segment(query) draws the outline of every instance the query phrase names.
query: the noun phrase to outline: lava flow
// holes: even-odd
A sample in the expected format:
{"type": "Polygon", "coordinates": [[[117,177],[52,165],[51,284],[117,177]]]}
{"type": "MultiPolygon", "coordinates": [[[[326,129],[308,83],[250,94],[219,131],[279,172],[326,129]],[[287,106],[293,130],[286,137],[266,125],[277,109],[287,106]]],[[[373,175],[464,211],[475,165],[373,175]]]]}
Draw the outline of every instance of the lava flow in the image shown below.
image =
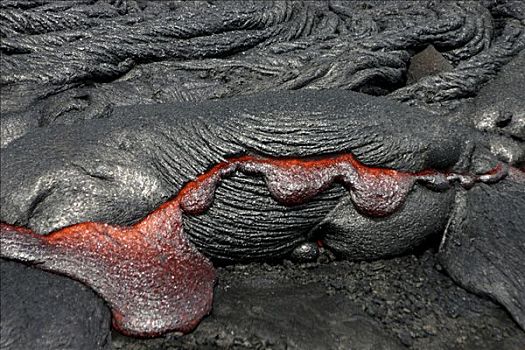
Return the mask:
{"type": "Polygon", "coordinates": [[[169,331],[190,332],[211,309],[216,274],[212,263],[191,245],[183,231],[183,215],[197,215],[207,210],[213,202],[214,193],[221,179],[236,172],[263,177],[273,198],[284,205],[292,206],[304,203],[337,182],[349,190],[353,202],[358,210],[369,216],[386,216],[398,209],[416,181],[431,188],[442,190],[448,188],[451,182],[470,183],[478,181],[488,182],[504,177],[506,169],[501,166],[482,176],[468,176],[430,171],[411,173],[387,169],[368,167],[359,162],[350,153],[319,159],[279,159],[248,156],[233,158],[218,164],[183,187],[175,198],[165,203],[133,226],[121,227],[92,222],[81,223],[64,228],[44,236],[35,233],[28,229],[0,223],[1,256],[37,265],[43,269],[69,276],[90,286],[108,303],[112,311],[114,327],[125,334],[139,336],[153,336],[169,331]]]}

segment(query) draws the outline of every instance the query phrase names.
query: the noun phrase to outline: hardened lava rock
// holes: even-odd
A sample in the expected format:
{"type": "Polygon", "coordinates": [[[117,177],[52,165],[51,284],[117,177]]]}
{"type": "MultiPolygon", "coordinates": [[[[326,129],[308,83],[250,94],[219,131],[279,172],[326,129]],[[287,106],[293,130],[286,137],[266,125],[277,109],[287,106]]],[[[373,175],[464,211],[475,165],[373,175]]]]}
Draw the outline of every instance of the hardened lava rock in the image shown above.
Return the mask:
{"type": "MultiPolygon", "coordinates": [[[[523,113],[524,3],[517,1],[238,1],[40,1],[8,0],[0,2],[1,100],[1,202],[2,240],[1,255],[69,275],[89,284],[95,271],[116,272],[119,278],[131,275],[138,303],[124,303],[132,313],[145,305],[171,311],[173,297],[181,301],[173,318],[153,312],[159,318],[132,335],[151,335],[171,328],[188,332],[209,309],[215,273],[212,264],[292,259],[309,263],[329,258],[375,259],[404,254],[427,244],[437,248],[441,265],[459,285],[500,302],[523,328],[523,231],[525,150],[523,113]],[[367,170],[356,177],[341,173],[326,182],[322,171],[304,171],[304,163],[350,154],[367,170]],[[199,177],[243,155],[265,160],[286,159],[295,171],[261,168],[261,163],[245,164],[206,182],[199,177]],[[142,288],[170,285],[161,276],[172,276],[186,287],[162,295],[142,294],[142,288]],[[156,216],[151,212],[178,196],[189,200],[181,207],[165,205],[174,215],[156,216]],[[199,189],[208,196],[185,196],[184,188],[199,189]],[[128,267],[154,268],[146,284],[143,272],[128,267]],[[399,174],[415,179],[411,187],[397,178],[399,174]],[[378,99],[344,90],[387,96],[378,99]],[[277,177],[285,185],[269,187],[277,177]],[[192,294],[195,303],[184,304],[192,294]]],[[[46,316],[27,307],[38,300],[36,293],[23,294],[28,303],[22,304],[15,291],[27,292],[23,273],[2,290],[2,330],[5,322],[82,328],[75,341],[88,349],[107,346],[107,330],[88,332],[107,322],[107,310],[94,295],[84,302],[99,311],[96,318],[82,317],[70,322],[70,310],[58,310],[46,324],[46,316]]],[[[60,276],[62,288],[45,272],[22,268],[50,281],[42,298],[68,292],[82,294],[83,287],[60,276]]],[[[92,287],[117,286],[112,295],[129,302],[119,283],[104,272],[92,287]]],[[[408,285],[405,298],[420,293],[413,283],[408,285]]],[[[412,345],[406,332],[396,332],[404,345],[412,345]]],[[[27,337],[27,341],[54,339],[43,335],[27,337]]],[[[124,324],[122,315],[114,313],[114,325],[124,324]]],[[[1,340],[22,338],[15,330],[1,340]]],[[[11,341],[9,349],[26,348],[11,341]]]]}

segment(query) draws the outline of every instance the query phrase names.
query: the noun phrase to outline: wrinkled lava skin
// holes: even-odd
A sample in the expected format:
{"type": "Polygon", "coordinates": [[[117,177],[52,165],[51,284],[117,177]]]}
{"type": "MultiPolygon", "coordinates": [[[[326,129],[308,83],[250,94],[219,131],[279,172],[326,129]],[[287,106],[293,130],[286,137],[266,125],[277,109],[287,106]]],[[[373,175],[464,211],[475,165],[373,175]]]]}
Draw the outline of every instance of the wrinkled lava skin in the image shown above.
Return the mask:
{"type": "Polygon", "coordinates": [[[40,267],[75,276],[96,289],[112,306],[116,326],[129,333],[145,335],[172,329],[188,330],[208,311],[214,277],[212,263],[316,257],[315,241],[347,259],[367,260],[403,254],[429,240],[442,240],[438,255],[451,278],[470,291],[487,295],[505,306],[523,329],[524,325],[525,185],[519,169],[525,164],[525,73],[525,3],[518,1],[252,1],[41,1],[7,0],[0,2],[2,85],[0,138],[1,156],[0,216],[9,250],[5,254],[24,261],[45,261],[32,268],[1,259],[3,279],[15,285],[2,288],[2,344],[10,348],[64,348],[64,342],[76,341],[80,348],[107,347],[109,314],[100,299],[69,278],[35,269],[40,267]],[[374,172],[358,172],[363,182],[336,177],[331,185],[305,169],[286,177],[282,168],[261,163],[213,178],[213,170],[243,156],[302,164],[350,155],[363,168],[397,176],[371,176],[374,172]],[[263,92],[330,89],[359,91],[426,108],[429,113],[379,99],[345,92],[263,92]],[[219,102],[177,105],[181,102],[228,98],[241,95],[251,96],[219,102]],[[183,189],[207,174],[210,180],[185,195],[183,189]],[[38,303],[61,306],[58,312],[49,313],[38,303]],[[85,315],[95,308],[95,314],[69,323],[70,315],[85,315]],[[66,338],[53,336],[56,325],[63,325],[66,338]],[[75,303],[90,305],[83,313],[75,313],[75,303]],[[26,285],[26,276],[36,276],[33,290],[26,285]],[[166,284],[169,276],[178,281],[178,289],[166,284]],[[28,346],[8,342],[27,337],[28,346]],[[53,297],[72,296],[61,305],[53,297]]]}
{"type": "MultiPolygon", "coordinates": [[[[47,226],[34,226],[35,231],[3,223],[1,229],[2,257],[33,263],[44,269],[68,275],[89,285],[107,301],[113,312],[113,322],[116,328],[130,335],[149,336],[172,330],[188,332],[210,311],[215,273],[208,257],[220,259],[213,248],[224,245],[223,254],[231,254],[230,261],[280,257],[290,253],[295,246],[312,238],[298,230],[294,239],[261,220],[265,242],[247,247],[256,254],[242,257],[248,241],[258,241],[240,226],[239,231],[246,236],[242,242],[224,241],[221,231],[184,224],[191,218],[213,218],[219,227],[229,222],[212,211],[222,203],[219,190],[224,183],[249,180],[262,181],[273,204],[290,217],[291,226],[306,215],[311,204],[324,206],[327,214],[334,206],[334,198],[316,203],[321,196],[334,188],[347,189],[350,202],[340,201],[347,207],[353,207],[360,216],[387,221],[396,214],[405,215],[403,207],[414,187],[424,191],[423,197],[442,192],[467,192],[478,186],[510,181],[519,195],[522,185],[520,171],[507,165],[499,161],[486,150],[474,130],[421,118],[419,114],[424,112],[382,99],[344,91],[269,93],[235,99],[177,106],[147,106],[131,109],[116,110],[104,128],[89,128],[89,122],[77,128],[46,130],[45,137],[56,140],[49,149],[27,153],[40,159],[59,178],[64,169],[50,167],[68,158],[65,167],[81,164],[81,175],[98,182],[116,181],[120,175],[127,182],[130,178],[116,170],[123,165],[107,163],[102,159],[112,159],[111,150],[102,152],[99,147],[108,148],[108,142],[118,142],[116,149],[147,155],[153,149],[156,157],[167,157],[171,162],[162,165],[172,167],[179,163],[181,178],[176,196],[133,225],[124,227],[106,223],[87,222],[74,224],[62,220],[82,221],[90,206],[104,216],[116,198],[110,190],[101,194],[110,196],[107,201],[85,202],[72,196],[73,202],[64,201],[68,192],[74,196],[83,185],[82,179],[69,175],[43,189],[40,181],[25,190],[35,191],[35,203],[28,203],[32,216],[28,222],[21,222],[27,213],[13,221],[13,206],[2,207],[2,215],[15,224],[32,224],[35,215],[47,215],[48,220],[37,220],[47,226]],[[218,153],[223,160],[213,164],[210,157],[196,157],[191,165],[208,158],[201,168],[189,168],[199,173],[191,180],[184,162],[197,152],[208,154],[218,153]],[[190,124],[203,138],[183,139],[172,136],[186,131],[182,125],[190,124]],[[160,136],[171,135],[173,143],[156,144],[169,149],[148,148],[146,140],[154,143],[160,136]],[[398,113],[395,122],[387,112],[375,119],[363,118],[361,114],[374,113],[374,108],[398,113]],[[57,211],[59,204],[74,205],[78,210],[57,211]],[[94,170],[88,160],[91,152],[98,152],[94,170]],[[319,142],[329,131],[333,144],[319,142]],[[409,121],[414,125],[408,132],[404,127],[395,128],[409,121]],[[329,118],[323,119],[318,110],[331,111],[329,118]],[[75,151],[74,144],[82,146],[82,154],[75,151]],[[135,139],[139,148],[125,143],[135,139]],[[324,127],[311,129],[313,121],[324,127]],[[226,157],[237,152],[247,155],[226,157]],[[53,202],[56,193],[62,202],[53,202]],[[125,139],[117,138],[125,130],[125,139]],[[283,130],[283,134],[275,134],[274,130],[283,130]],[[389,129],[390,135],[379,131],[389,129]]],[[[493,289],[493,283],[470,288],[490,295],[507,307],[520,324],[523,299],[519,279],[513,281],[494,273],[491,280],[506,288],[493,289]]],[[[2,178],[10,179],[24,161],[16,148],[39,144],[38,133],[30,133],[11,144],[2,160],[2,178]]],[[[325,221],[322,241],[342,256],[352,254],[335,238],[342,228],[327,230],[325,221]]],[[[260,195],[245,182],[237,199],[241,203],[260,195]]],[[[514,193],[509,197],[517,206],[504,215],[516,215],[524,207],[514,193]]],[[[421,232],[405,249],[422,241],[428,235],[446,228],[438,227],[432,232],[421,232]]],[[[362,235],[371,237],[380,234],[372,224],[362,235]]],[[[452,237],[463,231],[449,226],[446,235],[452,237]]],[[[398,253],[394,244],[389,250],[376,253],[384,255],[398,253]]],[[[7,189],[1,200],[17,194],[7,189]]],[[[521,227],[512,227],[511,237],[520,233],[521,227]]],[[[408,220],[418,223],[411,212],[408,220]]],[[[21,173],[17,181],[27,181],[21,173]]],[[[316,222],[308,228],[314,233],[316,222]]],[[[447,217],[449,211],[436,214],[447,217]]],[[[344,197],[337,194],[336,201],[344,197]]]]}
{"type": "Polygon", "coordinates": [[[111,314],[104,301],[96,295],[92,289],[85,285],[70,278],[45,271],[13,261],[1,261],[0,270],[2,293],[0,300],[0,312],[2,324],[0,328],[0,349],[90,349],[111,350],[111,333],[107,331],[111,328],[111,314]],[[19,284],[21,276],[26,283],[19,284]],[[87,334],[88,336],[76,336],[79,334],[87,334]]]}
{"type": "MultiPolygon", "coordinates": [[[[130,227],[117,227],[99,223],[82,223],[65,228],[46,236],[40,236],[26,229],[5,224],[0,225],[0,241],[2,245],[2,256],[38,264],[40,268],[68,275],[89,285],[108,302],[113,312],[113,325],[123,333],[138,336],[151,336],[174,330],[186,333],[194,328],[203,316],[210,312],[215,275],[212,265],[206,258],[191,247],[182,230],[182,214],[198,215],[212,205],[215,189],[222,178],[236,171],[263,176],[274,199],[285,205],[298,205],[311,199],[337,181],[342,183],[351,193],[352,201],[359,211],[373,217],[387,216],[400,207],[416,180],[443,189],[449,187],[449,183],[457,179],[458,175],[452,173],[445,175],[428,171],[414,174],[379,168],[370,168],[362,165],[349,154],[325,159],[305,161],[294,159],[264,159],[248,156],[231,159],[215,166],[206,173],[184,186],[175,199],[166,203],[138,223],[130,227]]],[[[484,175],[471,178],[469,182],[492,182],[505,176],[502,166],[498,167],[484,175]]]]}

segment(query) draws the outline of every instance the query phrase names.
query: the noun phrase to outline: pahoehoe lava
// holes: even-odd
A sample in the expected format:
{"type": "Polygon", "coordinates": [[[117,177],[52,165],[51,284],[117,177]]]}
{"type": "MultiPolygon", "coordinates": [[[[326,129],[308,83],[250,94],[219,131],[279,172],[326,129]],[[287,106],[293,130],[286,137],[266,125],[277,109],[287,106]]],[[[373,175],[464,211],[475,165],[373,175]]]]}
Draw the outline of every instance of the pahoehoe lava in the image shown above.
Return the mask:
{"type": "MultiPolygon", "coordinates": [[[[296,247],[309,240],[323,239],[326,245],[340,255],[355,259],[377,258],[402,253],[445,229],[441,225],[430,226],[423,211],[430,210],[436,215],[431,222],[446,221],[455,196],[484,185],[507,183],[513,191],[494,194],[515,205],[501,215],[519,222],[521,180],[513,174],[522,172],[491,155],[478,131],[430,117],[426,112],[384,99],[346,91],[328,90],[324,91],[272,92],[221,100],[177,105],[153,105],[114,109],[107,119],[31,131],[8,145],[2,153],[2,233],[2,257],[19,260],[78,279],[95,289],[112,307],[114,326],[128,334],[148,336],[171,330],[188,332],[210,311],[215,274],[211,260],[244,261],[285,258],[296,247]],[[426,208],[417,205],[417,201],[431,203],[437,199],[443,203],[426,208]],[[234,215],[228,213],[243,203],[254,203],[234,215]]],[[[489,283],[481,279],[464,284],[501,302],[521,322],[521,282],[491,270],[489,283]]],[[[519,240],[520,226],[510,226],[501,249],[519,240]]],[[[471,234],[462,226],[447,226],[447,238],[471,234]]],[[[501,258],[498,268],[509,266],[519,275],[519,262],[501,258]]],[[[442,258],[454,271],[461,272],[444,251],[442,258]]],[[[493,248],[489,235],[485,244],[475,247],[481,251],[493,248]]],[[[480,272],[495,259],[479,264],[480,272]]]]}
{"type": "Polygon", "coordinates": [[[418,349],[507,347],[521,349],[525,343],[525,171],[525,1],[359,1],[322,0],[192,1],[93,0],[59,1],[4,0],[0,2],[1,121],[0,126],[0,240],[1,269],[1,312],[0,347],[12,350],[38,348],[106,349],[120,344],[111,338],[109,303],[115,326],[130,335],[149,336],[173,329],[187,333],[209,311],[217,272],[213,312],[192,335],[143,340],[129,338],[133,348],[165,340],[169,347],[197,342],[198,347],[228,347],[218,333],[249,348],[269,343],[274,347],[335,347],[356,348],[398,343],[418,349]],[[501,304],[522,329],[518,327],[483,295],[501,304]],[[265,288],[269,293],[260,304],[255,297],[265,288]],[[356,306],[367,313],[355,323],[356,306]],[[265,270],[290,273],[269,277],[265,270]],[[339,292],[339,297],[324,299],[326,293],[339,292]]]}
{"type": "Polygon", "coordinates": [[[221,179],[237,171],[252,175],[262,175],[274,199],[288,206],[298,205],[311,199],[337,181],[350,191],[352,200],[357,209],[369,216],[380,217],[389,215],[399,207],[416,181],[440,190],[447,190],[451,182],[460,178],[470,186],[476,182],[497,182],[507,174],[501,165],[481,176],[474,176],[426,171],[411,174],[388,169],[365,167],[349,154],[315,160],[271,159],[248,156],[231,159],[217,165],[193,181],[186,184],[174,199],[164,204],[132,227],[119,227],[98,223],[82,223],[42,236],[23,228],[5,224],[0,225],[0,239],[3,257],[38,264],[40,268],[67,275],[88,284],[105,299],[113,310],[113,325],[123,333],[142,336],[153,336],[172,330],[187,332],[193,329],[210,310],[215,274],[211,263],[190,245],[182,230],[182,214],[199,215],[212,205],[214,192],[221,179]]]}

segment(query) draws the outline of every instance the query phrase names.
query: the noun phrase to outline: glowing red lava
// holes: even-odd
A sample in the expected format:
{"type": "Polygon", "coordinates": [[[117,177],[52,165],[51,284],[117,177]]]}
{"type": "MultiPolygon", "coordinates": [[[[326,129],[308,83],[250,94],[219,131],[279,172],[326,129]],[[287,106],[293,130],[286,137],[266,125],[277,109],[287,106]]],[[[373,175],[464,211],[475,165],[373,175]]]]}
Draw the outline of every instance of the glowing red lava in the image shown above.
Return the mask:
{"type": "Polygon", "coordinates": [[[212,203],[215,190],[221,179],[237,172],[264,177],[273,198],[284,205],[297,205],[309,200],[336,182],[347,188],[357,209],[370,216],[386,216],[398,209],[416,181],[435,189],[447,189],[452,181],[467,183],[502,178],[505,168],[496,168],[491,172],[477,177],[430,171],[411,173],[365,166],[349,154],[314,159],[279,159],[248,156],[233,158],[218,164],[183,187],[175,198],[165,203],[133,226],[123,227],[91,222],[81,223],[64,228],[45,236],[37,234],[28,229],[1,223],[0,228],[1,256],[34,264],[43,269],[63,274],[83,282],[95,290],[109,305],[112,311],[114,327],[127,335],[152,336],[168,331],[190,332],[211,309],[214,283],[216,278],[214,267],[208,259],[193,247],[184,234],[182,222],[183,215],[197,215],[207,210],[212,203]]]}

